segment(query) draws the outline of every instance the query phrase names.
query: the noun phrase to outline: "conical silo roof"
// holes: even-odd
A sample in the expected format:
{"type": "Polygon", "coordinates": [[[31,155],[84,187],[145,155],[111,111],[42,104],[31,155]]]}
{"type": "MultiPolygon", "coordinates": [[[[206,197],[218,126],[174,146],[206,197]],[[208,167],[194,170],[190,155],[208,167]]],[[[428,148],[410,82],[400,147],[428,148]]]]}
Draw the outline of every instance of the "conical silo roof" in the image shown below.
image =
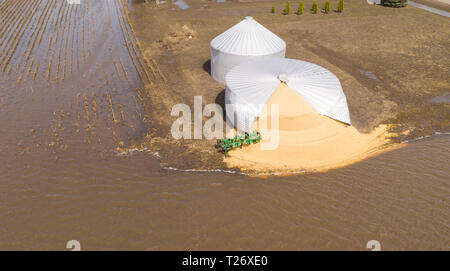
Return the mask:
{"type": "Polygon", "coordinates": [[[240,22],[218,36],[211,41],[211,47],[224,53],[235,55],[254,56],[267,55],[286,50],[286,43],[280,38],[248,15],[245,19],[240,22]]]}

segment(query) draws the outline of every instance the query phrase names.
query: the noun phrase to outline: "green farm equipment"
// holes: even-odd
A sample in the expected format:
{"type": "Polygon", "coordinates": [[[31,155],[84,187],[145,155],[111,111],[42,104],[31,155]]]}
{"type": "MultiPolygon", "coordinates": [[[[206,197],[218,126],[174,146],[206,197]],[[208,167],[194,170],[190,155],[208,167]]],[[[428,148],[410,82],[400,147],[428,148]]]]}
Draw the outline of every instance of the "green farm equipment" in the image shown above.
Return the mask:
{"type": "Polygon", "coordinates": [[[254,132],[242,134],[243,135],[237,135],[233,138],[228,138],[217,140],[217,144],[216,146],[221,149],[221,151],[225,153],[227,155],[230,150],[237,148],[242,148],[242,146],[249,145],[253,143],[255,144],[260,142],[262,138],[262,136],[258,131],[254,131],[254,132]]]}

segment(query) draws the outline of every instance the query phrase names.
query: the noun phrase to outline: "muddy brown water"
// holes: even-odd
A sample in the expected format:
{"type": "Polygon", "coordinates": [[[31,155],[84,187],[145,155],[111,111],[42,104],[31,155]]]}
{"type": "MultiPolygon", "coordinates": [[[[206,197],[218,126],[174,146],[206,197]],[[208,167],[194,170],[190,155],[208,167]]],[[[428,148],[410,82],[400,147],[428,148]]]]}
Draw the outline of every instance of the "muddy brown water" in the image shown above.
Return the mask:
{"type": "Polygon", "coordinates": [[[84,250],[173,249],[347,249],[365,250],[367,240],[380,240],[383,249],[449,249],[450,239],[449,163],[450,135],[439,135],[411,142],[405,147],[344,168],[325,173],[261,178],[221,172],[184,172],[161,167],[157,156],[146,150],[120,156],[113,150],[119,145],[141,135],[143,131],[140,123],[143,113],[139,104],[139,92],[143,82],[154,80],[151,64],[141,62],[139,50],[125,16],[124,0],[81,1],[81,5],[68,5],[66,1],[36,0],[0,1],[0,249],[64,250],[67,240],[77,239],[84,250]]]}

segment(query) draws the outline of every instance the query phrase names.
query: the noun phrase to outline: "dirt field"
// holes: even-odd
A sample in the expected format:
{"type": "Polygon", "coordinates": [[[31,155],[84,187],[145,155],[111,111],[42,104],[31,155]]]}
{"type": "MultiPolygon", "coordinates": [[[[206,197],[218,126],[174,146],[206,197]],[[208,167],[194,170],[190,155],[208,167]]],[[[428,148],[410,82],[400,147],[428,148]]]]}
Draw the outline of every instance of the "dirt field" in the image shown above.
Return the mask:
{"type": "MultiPolygon", "coordinates": [[[[400,134],[394,141],[401,141],[450,130],[450,106],[448,101],[436,102],[435,97],[445,95],[450,91],[449,51],[450,45],[450,21],[446,18],[412,7],[398,9],[369,5],[364,1],[346,1],[344,13],[312,14],[309,10],[313,1],[305,0],[305,13],[299,16],[292,13],[286,16],[280,14],[285,1],[229,1],[224,3],[196,0],[186,1],[190,8],[182,10],[170,3],[161,4],[158,8],[152,3],[131,5],[130,19],[145,56],[155,60],[159,68],[167,77],[164,83],[148,85],[143,95],[145,115],[144,119],[148,132],[144,138],[134,143],[133,147],[147,147],[160,153],[164,165],[173,167],[203,169],[224,168],[223,157],[214,147],[215,140],[173,140],[170,134],[170,128],[176,117],[170,117],[172,106],[180,102],[193,106],[193,96],[202,95],[204,105],[212,103],[224,104],[224,85],[215,82],[209,75],[210,41],[249,14],[287,42],[287,57],[304,60],[323,66],[337,75],[341,82],[348,101],[352,123],[360,132],[368,132],[381,123],[390,124],[392,131],[400,134]],[[270,9],[276,2],[277,14],[271,14],[270,9]]],[[[292,9],[296,10],[299,1],[291,1],[292,9]]],[[[337,0],[330,2],[333,10],[337,7],[337,0]]],[[[324,1],[317,1],[321,8],[324,1]]]]}

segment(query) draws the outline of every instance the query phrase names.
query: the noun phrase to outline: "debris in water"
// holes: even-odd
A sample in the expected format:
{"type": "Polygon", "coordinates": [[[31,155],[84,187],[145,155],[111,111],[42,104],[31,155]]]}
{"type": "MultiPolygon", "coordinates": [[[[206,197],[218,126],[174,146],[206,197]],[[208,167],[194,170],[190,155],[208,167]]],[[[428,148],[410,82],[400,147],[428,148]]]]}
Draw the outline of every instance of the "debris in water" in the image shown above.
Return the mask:
{"type": "Polygon", "coordinates": [[[174,3],[179,9],[184,10],[190,8],[190,6],[183,0],[178,0],[175,2],[174,3]]]}
{"type": "Polygon", "coordinates": [[[446,103],[450,103],[450,92],[447,92],[442,95],[438,96],[428,99],[428,102],[434,104],[446,103]]]}
{"type": "Polygon", "coordinates": [[[373,73],[368,71],[362,70],[359,71],[368,78],[378,81],[380,81],[378,77],[373,73]]]}

